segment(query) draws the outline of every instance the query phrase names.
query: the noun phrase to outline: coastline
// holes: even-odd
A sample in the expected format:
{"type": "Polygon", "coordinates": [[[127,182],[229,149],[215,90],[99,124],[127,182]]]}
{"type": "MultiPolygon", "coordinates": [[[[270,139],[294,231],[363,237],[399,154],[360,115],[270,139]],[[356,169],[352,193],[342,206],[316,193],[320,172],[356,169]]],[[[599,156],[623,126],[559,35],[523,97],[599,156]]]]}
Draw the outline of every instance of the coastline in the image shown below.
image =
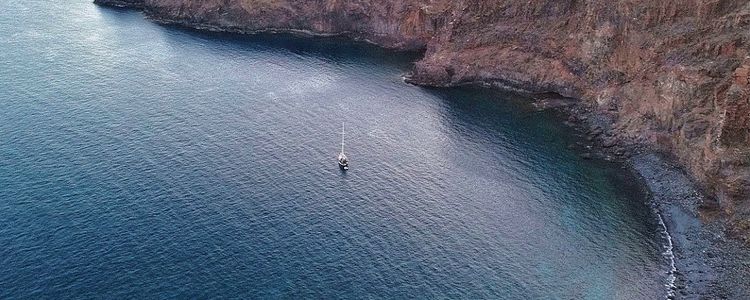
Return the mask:
{"type": "Polygon", "coordinates": [[[744,299],[750,299],[750,290],[746,285],[746,278],[750,278],[750,263],[746,259],[750,254],[740,242],[727,236],[725,221],[709,209],[697,209],[703,205],[705,197],[696,188],[683,171],[660,154],[650,151],[634,155],[627,161],[629,168],[639,176],[649,193],[652,206],[662,220],[667,231],[670,244],[674,244],[674,269],[673,274],[675,278],[674,285],[669,288],[674,292],[673,298],[744,299]]]}
{"type": "Polygon", "coordinates": [[[535,99],[533,105],[541,110],[551,109],[561,114],[565,125],[579,132],[579,140],[568,147],[577,149],[582,157],[622,162],[626,170],[636,177],[640,186],[648,196],[647,200],[657,217],[665,241],[663,254],[671,269],[666,274],[665,293],[666,299],[750,299],[750,289],[745,278],[750,278],[750,250],[738,239],[728,235],[730,225],[728,219],[714,202],[671,156],[643,144],[633,143],[618,137],[612,133],[609,116],[598,114],[580,100],[550,95],[542,95],[535,99]]]}
{"type": "Polygon", "coordinates": [[[202,31],[239,34],[247,35],[264,34],[288,34],[308,38],[334,38],[338,37],[345,38],[351,41],[359,42],[386,49],[391,51],[402,52],[417,52],[419,49],[404,48],[397,45],[384,44],[371,40],[367,38],[348,31],[331,33],[321,33],[308,30],[288,28],[271,28],[252,30],[241,28],[227,28],[211,25],[161,18],[155,15],[145,14],[146,19],[165,26],[174,26],[202,31]]]}
{"type": "Polygon", "coordinates": [[[141,9],[145,8],[143,2],[138,0],[94,0],[94,4],[119,8],[126,8],[141,9]]]}
{"type": "MultiPolygon", "coordinates": [[[[666,239],[665,252],[667,257],[672,256],[673,270],[667,274],[667,299],[695,298],[724,299],[750,299],[750,287],[744,286],[746,278],[750,278],[750,261],[744,258],[750,257],[750,251],[739,241],[727,236],[727,221],[718,210],[705,203],[706,195],[676,163],[674,159],[659,153],[648,146],[624,140],[613,133],[612,116],[596,113],[594,108],[576,99],[545,95],[534,96],[533,92],[511,82],[506,83],[478,81],[460,85],[476,85],[530,95],[537,100],[533,104],[540,109],[556,109],[567,116],[566,125],[578,128],[581,133],[581,141],[570,146],[580,150],[584,158],[597,158],[622,161],[627,165],[627,169],[641,179],[641,184],[648,192],[651,204],[665,229],[666,239]]],[[[269,33],[289,33],[312,37],[326,37],[339,36],[393,50],[405,50],[397,46],[385,44],[359,37],[350,32],[323,34],[306,30],[282,29],[247,30],[240,28],[231,28],[165,19],[146,13],[147,18],[160,24],[180,26],[200,30],[246,34],[269,33]]],[[[124,0],[95,0],[98,5],[142,9],[143,7],[124,0]]],[[[404,81],[417,85],[421,85],[407,75],[404,81]]]]}

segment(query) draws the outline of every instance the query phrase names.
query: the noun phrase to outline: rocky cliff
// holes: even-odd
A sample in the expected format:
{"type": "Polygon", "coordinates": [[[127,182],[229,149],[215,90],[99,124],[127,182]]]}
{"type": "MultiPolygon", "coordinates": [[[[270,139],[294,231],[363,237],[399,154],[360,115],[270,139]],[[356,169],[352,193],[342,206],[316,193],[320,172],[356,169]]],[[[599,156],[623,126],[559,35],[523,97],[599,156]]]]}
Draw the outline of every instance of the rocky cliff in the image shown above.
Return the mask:
{"type": "Polygon", "coordinates": [[[96,0],[96,3],[143,7],[148,15],[157,20],[205,29],[245,32],[264,31],[305,31],[317,34],[339,34],[393,48],[425,51],[425,57],[417,63],[409,79],[413,83],[434,86],[450,86],[473,83],[486,83],[537,92],[551,92],[578,99],[605,122],[599,122],[605,144],[620,143],[645,144],[672,154],[715,200],[707,205],[717,207],[735,220],[738,228],[750,229],[750,209],[750,15],[750,2],[734,0],[445,0],[165,0],[96,0]]]}

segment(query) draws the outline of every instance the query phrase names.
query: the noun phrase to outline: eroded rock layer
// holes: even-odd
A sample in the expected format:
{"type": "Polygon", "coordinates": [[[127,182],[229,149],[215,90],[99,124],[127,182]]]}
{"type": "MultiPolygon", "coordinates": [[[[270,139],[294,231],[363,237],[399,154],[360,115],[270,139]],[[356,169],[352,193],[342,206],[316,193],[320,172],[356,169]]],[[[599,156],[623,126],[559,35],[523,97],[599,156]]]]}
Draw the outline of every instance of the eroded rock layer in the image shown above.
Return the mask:
{"type": "Polygon", "coordinates": [[[716,199],[715,204],[735,219],[739,228],[750,215],[750,16],[750,2],[733,0],[529,0],[313,0],[97,0],[98,3],[144,7],[147,14],[155,19],[199,28],[245,32],[268,30],[300,30],[320,34],[343,34],[391,48],[426,50],[425,57],[416,64],[410,82],[434,86],[450,86],[478,82],[502,85],[537,92],[550,92],[581,99],[600,115],[607,116],[606,131],[624,141],[647,144],[673,154],[693,177],[716,199]]]}

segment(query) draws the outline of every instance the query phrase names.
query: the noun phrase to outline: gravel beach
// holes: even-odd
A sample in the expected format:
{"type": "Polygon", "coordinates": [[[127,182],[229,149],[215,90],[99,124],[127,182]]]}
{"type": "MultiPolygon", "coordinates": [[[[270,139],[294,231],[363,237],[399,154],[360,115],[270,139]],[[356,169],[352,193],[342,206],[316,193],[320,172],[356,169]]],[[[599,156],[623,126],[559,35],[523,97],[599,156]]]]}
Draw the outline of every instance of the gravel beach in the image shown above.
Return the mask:
{"type": "Polygon", "coordinates": [[[750,299],[750,287],[747,282],[750,277],[750,251],[738,241],[727,237],[724,219],[712,212],[699,209],[705,197],[698,191],[683,171],[658,154],[651,153],[633,155],[628,161],[633,170],[640,176],[649,192],[653,206],[662,219],[674,249],[664,249],[674,252],[674,271],[669,275],[674,275],[674,284],[667,288],[672,290],[668,297],[676,299],[750,299]]]}

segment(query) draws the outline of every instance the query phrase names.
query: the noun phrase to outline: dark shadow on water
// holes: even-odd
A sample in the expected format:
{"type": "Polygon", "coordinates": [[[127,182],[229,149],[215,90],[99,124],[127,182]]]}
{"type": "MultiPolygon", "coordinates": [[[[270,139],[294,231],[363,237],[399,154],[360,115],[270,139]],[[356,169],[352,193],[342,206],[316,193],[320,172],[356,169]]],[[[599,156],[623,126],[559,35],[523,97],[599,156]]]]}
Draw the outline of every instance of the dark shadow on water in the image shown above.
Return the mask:
{"type": "Polygon", "coordinates": [[[607,199],[596,199],[592,202],[583,201],[567,204],[579,207],[588,206],[594,208],[589,213],[607,202],[625,211],[622,216],[631,220],[630,224],[641,227],[641,232],[652,232],[655,241],[660,239],[656,230],[658,224],[656,216],[648,205],[648,194],[635,175],[620,161],[607,161],[601,158],[585,159],[581,157],[582,152],[576,148],[572,149],[567,146],[576,143],[589,143],[576,129],[563,124],[566,118],[563,113],[553,110],[538,110],[532,106],[532,98],[526,95],[483,87],[466,86],[454,88],[429,88],[425,90],[441,99],[444,110],[441,114],[444,126],[460,132],[461,135],[472,139],[471,150],[483,153],[498,153],[512,159],[531,162],[529,169],[536,174],[544,174],[549,169],[557,169],[563,173],[581,173],[568,178],[570,187],[585,186],[594,190],[583,195],[606,195],[607,199]]]}
{"type": "Polygon", "coordinates": [[[255,51],[261,50],[284,51],[297,55],[307,57],[315,57],[334,62],[342,62],[353,61],[391,65],[396,66],[404,70],[408,70],[413,62],[422,57],[421,53],[411,52],[398,52],[362,42],[352,41],[344,37],[338,36],[325,37],[288,33],[266,33],[246,34],[204,31],[175,25],[162,25],[164,29],[170,31],[168,38],[176,37],[175,42],[183,43],[185,38],[195,39],[204,42],[213,43],[219,47],[223,46],[238,47],[244,49],[255,51]]]}
{"type": "MultiPolygon", "coordinates": [[[[302,56],[313,56],[332,61],[347,61],[352,60],[397,66],[405,71],[410,67],[412,63],[422,57],[424,53],[417,51],[399,51],[383,48],[373,44],[360,41],[354,41],[344,36],[313,36],[300,33],[262,33],[246,34],[227,32],[218,32],[203,30],[177,25],[152,23],[163,29],[166,38],[171,42],[177,44],[183,44],[187,41],[192,40],[204,43],[209,43],[217,47],[230,47],[234,50],[243,49],[254,51],[263,50],[284,51],[302,56]]],[[[130,18],[134,16],[145,17],[133,9],[101,7],[97,10],[103,14],[107,14],[112,18],[130,18]]]]}

